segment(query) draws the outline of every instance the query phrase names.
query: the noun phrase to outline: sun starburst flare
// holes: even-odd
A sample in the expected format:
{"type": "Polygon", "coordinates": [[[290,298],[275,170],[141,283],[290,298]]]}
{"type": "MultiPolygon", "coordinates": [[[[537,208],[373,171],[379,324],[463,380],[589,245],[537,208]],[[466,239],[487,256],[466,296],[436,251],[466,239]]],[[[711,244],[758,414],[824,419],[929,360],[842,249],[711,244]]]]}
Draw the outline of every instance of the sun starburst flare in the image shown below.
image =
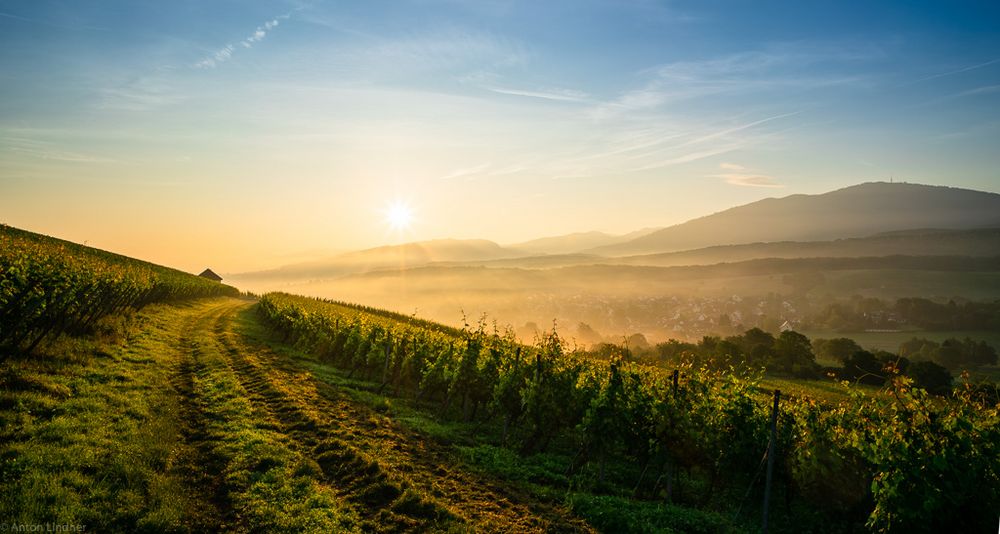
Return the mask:
{"type": "Polygon", "coordinates": [[[413,221],[413,211],[407,202],[397,200],[389,204],[384,211],[385,222],[394,230],[398,231],[409,230],[413,221]]]}

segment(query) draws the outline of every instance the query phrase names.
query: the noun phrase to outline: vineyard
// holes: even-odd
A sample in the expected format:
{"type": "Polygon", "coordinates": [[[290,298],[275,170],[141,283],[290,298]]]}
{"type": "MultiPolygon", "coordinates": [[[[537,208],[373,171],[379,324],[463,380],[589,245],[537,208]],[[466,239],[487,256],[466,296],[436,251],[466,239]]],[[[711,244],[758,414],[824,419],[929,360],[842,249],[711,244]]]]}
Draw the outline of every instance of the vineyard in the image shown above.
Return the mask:
{"type": "MultiPolygon", "coordinates": [[[[479,324],[460,331],[379,310],[282,294],[270,294],[261,299],[257,312],[287,342],[344,371],[347,377],[372,382],[374,394],[411,399],[443,419],[497,429],[495,444],[526,459],[550,453],[565,459],[565,476],[549,484],[591,496],[590,507],[604,496],[640,503],[671,502],[735,515],[742,522],[756,516],[764,486],[761,474],[769,440],[770,396],[759,387],[762,373],[683,366],[678,375],[616,358],[604,363],[584,360],[567,350],[556,332],[547,334],[532,347],[518,344],[513,335],[479,324]]],[[[963,386],[949,399],[933,398],[900,375],[877,395],[850,390],[848,400],[834,405],[802,396],[782,400],[776,428],[772,514],[775,528],[850,531],[863,527],[877,531],[992,531],[1000,508],[1000,416],[996,403],[963,386]]]]}
{"type": "Polygon", "coordinates": [[[830,383],[840,393],[820,399],[793,380],[780,383],[793,393],[772,397],[762,369],[686,362],[671,370],[630,361],[627,349],[602,359],[570,349],[555,331],[528,345],[483,320],[459,329],[375,308],[274,293],[253,302],[230,287],[159,266],[4,226],[0,228],[0,476],[0,514],[15,525],[72,524],[99,531],[373,532],[454,531],[756,532],[762,525],[762,511],[767,509],[769,532],[993,532],[1000,503],[1000,419],[995,394],[963,383],[948,397],[931,396],[898,373],[880,390],[830,383]]]}
{"type": "Polygon", "coordinates": [[[44,339],[64,333],[83,333],[99,319],[129,309],[138,309],[155,302],[167,302],[199,297],[237,295],[238,291],[234,288],[171,269],[65,241],[0,225],[0,346],[31,353],[44,339]]]}

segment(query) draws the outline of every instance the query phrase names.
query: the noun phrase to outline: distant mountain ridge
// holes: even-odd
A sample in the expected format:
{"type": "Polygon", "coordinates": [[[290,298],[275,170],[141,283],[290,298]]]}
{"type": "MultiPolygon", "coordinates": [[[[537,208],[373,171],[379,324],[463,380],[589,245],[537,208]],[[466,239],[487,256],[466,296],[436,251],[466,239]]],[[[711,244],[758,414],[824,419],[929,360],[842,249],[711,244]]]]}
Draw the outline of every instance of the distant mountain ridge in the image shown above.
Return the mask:
{"type": "Polygon", "coordinates": [[[456,239],[440,239],[426,241],[384,246],[343,254],[326,259],[283,266],[272,270],[231,275],[238,279],[296,277],[301,278],[338,276],[354,273],[388,269],[405,269],[440,262],[452,262],[494,260],[524,256],[523,252],[505,248],[492,241],[479,239],[460,240],[456,239]]]}
{"type": "Polygon", "coordinates": [[[378,247],[259,272],[228,275],[240,279],[325,279],[382,270],[402,270],[431,265],[448,266],[475,265],[537,269],[582,265],[613,264],[661,266],[700,265],[770,258],[842,257],[901,255],[992,256],[1000,253],[1000,194],[948,187],[901,183],[871,182],[817,195],[796,195],[761,200],[666,228],[641,230],[617,236],[599,232],[584,232],[542,238],[507,246],[483,239],[443,239],[378,247]],[[582,247],[601,244],[581,252],[582,247]]]}
{"type": "Polygon", "coordinates": [[[557,236],[545,237],[511,245],[510,248],[534,254],[558,255],[579,253],[580,251],[627,242],[659,230],[659,228],[647,228],[620,235],[614,235],[598,231],[580,232],[557,236]]]}
{"type": "Polygon", "coordinates": [[[714,246],[764,242],[832,240],[919,228],[964,229],[1000,226],[1000,194],[949,187],[902,183],[871,182],[816,195],[793,195],[781,198],[771,198],[736,207],[653,232],[624,243],[598,247],[584,252],[607,256],[623,256],[669,252],[714,246]]]}
{"type": "Polygon", "coordinates": [[[822,241],[787,241],[714,246],[683,251],[616,257],[583,254],[543,255],[480,261],[440,263],[436,265],[479,265],[498,268],[507,267],[533,269],[602,264],[669,267],[741,262],[750,260],[780,258],[786,259],[823,257],[830,258],[890,256],[961,256],[973,258],[993,256],[1000,256],[1000,227],[968,230],[921,229],[880,233],[872,236],[822,241]]]}
{"type": "Polygon", "coordinates": [[[868,237],[847,238],[827,241],[788,241],[715,246],[692,250],[633,256],[609,259],[608,263],[661,266],[703,265],[771,258],[806,258],[823,257],[832,258],[888,256],[896,255],[909,256],[952,256],[981,257],[1000,256],[1000,227],[968,230],[927,229],[879,233],[868,237]]]}

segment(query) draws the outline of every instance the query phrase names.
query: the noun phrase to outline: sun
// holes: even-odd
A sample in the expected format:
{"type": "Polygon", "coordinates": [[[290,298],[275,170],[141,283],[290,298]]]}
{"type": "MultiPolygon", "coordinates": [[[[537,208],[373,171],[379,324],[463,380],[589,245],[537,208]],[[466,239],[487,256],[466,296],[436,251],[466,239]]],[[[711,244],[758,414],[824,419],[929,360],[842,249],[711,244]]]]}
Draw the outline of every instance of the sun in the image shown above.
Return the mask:
{"type": "Polygon", "coordinates": [[[413,220],[413,212],[411,207],[405,202],[397,200],[389,204],[386,208],[384,212],[386,222],[393,230],[400,231],[409,229],[413,220]]]}

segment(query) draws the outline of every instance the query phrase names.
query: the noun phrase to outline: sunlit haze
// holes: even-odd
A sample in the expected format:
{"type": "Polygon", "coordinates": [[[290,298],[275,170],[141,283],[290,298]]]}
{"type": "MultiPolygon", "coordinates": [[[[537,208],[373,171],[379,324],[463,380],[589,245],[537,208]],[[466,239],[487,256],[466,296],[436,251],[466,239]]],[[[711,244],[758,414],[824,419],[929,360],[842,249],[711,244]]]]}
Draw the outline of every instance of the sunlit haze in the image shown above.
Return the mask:
{"type": "Polygon", "coordinates": [[[52,2],[43,0],[3,2],[0,17],[0,222],[193,271],[209,266],[221,273],[267,268],[390,243],[443,238],[482,238],[504,244],[564,233],[597,230],[614,233],[666,226],[761,198],[827,191],[867,181],[905,181],[997,191],[1000,161],[1000,47],[997,3],[809,2],[521,2],[494,1],[334,2],[52,2]]]}

